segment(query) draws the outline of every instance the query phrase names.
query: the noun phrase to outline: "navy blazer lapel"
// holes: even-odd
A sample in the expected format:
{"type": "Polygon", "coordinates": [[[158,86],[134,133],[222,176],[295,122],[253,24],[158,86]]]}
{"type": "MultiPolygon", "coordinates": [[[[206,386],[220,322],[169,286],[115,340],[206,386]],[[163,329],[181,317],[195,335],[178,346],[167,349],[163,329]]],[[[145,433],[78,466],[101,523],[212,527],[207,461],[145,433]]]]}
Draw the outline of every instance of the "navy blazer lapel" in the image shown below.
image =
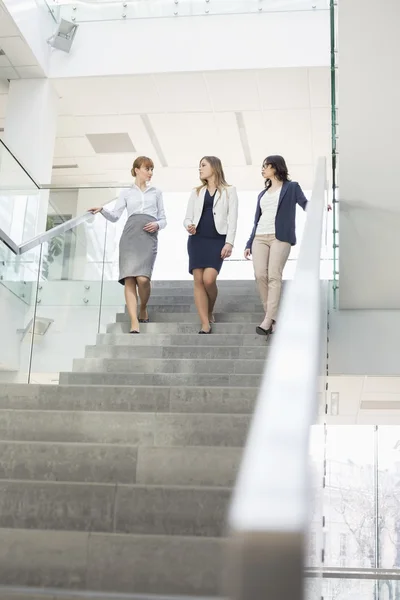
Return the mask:
{"type": "Polygon", "coordinates": [[[287,191],[289,187],[290,183],[289,181],[285,181],[283,184],[281,191],[278,206],[278,210],[280,206],[287,191]]]}

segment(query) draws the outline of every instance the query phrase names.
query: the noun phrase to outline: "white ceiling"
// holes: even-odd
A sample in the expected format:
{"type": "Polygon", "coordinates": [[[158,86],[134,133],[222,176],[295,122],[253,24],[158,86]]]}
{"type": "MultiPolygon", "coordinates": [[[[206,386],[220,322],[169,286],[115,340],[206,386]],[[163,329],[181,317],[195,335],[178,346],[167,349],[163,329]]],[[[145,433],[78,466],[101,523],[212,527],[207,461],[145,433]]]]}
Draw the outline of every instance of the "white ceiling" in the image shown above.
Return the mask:
{"type": "Polygon", "coordinates": [[[305,189],[311,187],[314,167],[317,157],[330,154],[330,75],[328,68],[286,69],[208,72],[204,73],[163,74],[123,77],[64,79],[53,81],[60,96],[60,110],[54,165],[77,164],[76,169],[58,169],[53,171],[53,183],[69,184],[129,181],[131,164],[136,155],[143,154],[151,156],[156,164],[155,182],[167,191],[185,191],[196,183],[198,161],[204,154],[214,154],[222,159],[229,181],[242,189],[258,189],[260,185],[260,165],[267,154],[282,154],[287,159],[293,178],[300,180],[305,189]],[[96,154],[85,134],[128,133],[138,154],[96,154]],[[241,132],[238,126],[241,122],[245,125],[241,132]],[[250,154],[246,159],[246,144],[250,154]]]}
{"type": "Polygon", "coordinates": [[[0,47],[6,54],[0,56],[0,94],[4,94],[4,88],[7,89],[7,80],[23,78],[31,78],[44,77],[43,70],[39,67],[35,57],[28,45],[22,37],[18,28],[0,1],[0,47]]]}
{"type": "MultiPolygon", "coordinates": [[[[260,165],[267,154],[282,154],[287,160],[293,178],[300,181],[305,190],[312,188],[313,172],[317,157],[330,154],[330,73],[327,67],[304,69],[281,69],[145,75],[122,77],[84,78],[52,80],[60,96],[58,126],[54,165],[78,165],[77,169],[54,169],[52,183],[64,185],[111,183],[117,184],[130,182],[130,170],[134,157],[141,153],[152,157],[156,166],[154,182],[166,191],[185,191],[197,183],[197,164],[203,155],[214,154],[222,158],[228,181],[241,189],[253,190],[260,187],[260,165]],[[86,134],[128,133],[137,153],[96,154],[86,134]]],[[[6,110],[7,88],[0,81],[0,126],[6,110]]]]}
{"type": "Polygon", "coordinates": [[[5,55],[0,55],[0,127],[4,127],[4,119],[6,111],[9,84],[8,80],[26,78],[43,78],[44,74],[42,70],[28,45],[23,39],[17,26],[0,1],[0,49],[4,51],[5,55]]]}

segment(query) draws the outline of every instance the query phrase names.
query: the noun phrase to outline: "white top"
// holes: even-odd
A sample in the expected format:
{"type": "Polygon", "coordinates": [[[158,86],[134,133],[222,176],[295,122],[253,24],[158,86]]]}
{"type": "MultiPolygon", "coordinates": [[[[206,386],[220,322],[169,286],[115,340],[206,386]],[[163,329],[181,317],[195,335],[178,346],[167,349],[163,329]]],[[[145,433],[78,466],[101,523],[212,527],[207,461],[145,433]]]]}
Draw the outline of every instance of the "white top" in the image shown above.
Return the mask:
{"type": "Polygon", "coordinates": [[[257,226],[256,235],[262,235],[275,234],[275,220],[282,186],[280,188],[273,192],[268,191],[261,197],[260,207],[262,212],[257,226]]]}
{"type": "Polygon", "coordinates": [[[118,221],[126,208],[129,217],[134,214],[145,214],[155,218],[160,230],[166,227],[167,223],[164,207],[162,192],[154,186],[150,186],[143,192],[135,183],[131,188],[122,190],[117,201],[114,209],[110,210],[102,209],[101,214],[108,220],[112,222],[118,221]]]}

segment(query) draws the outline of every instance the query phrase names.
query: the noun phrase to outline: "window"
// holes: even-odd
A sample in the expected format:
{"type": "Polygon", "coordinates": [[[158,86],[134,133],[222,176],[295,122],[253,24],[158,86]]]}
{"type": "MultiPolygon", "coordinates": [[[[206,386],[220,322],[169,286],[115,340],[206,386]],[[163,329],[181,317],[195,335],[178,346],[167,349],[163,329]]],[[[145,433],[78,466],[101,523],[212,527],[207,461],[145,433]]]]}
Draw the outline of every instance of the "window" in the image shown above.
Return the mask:
{"type": "Polygon", "coordinates": [[[347,556],[347,534],[340,534],[340,548],[339,552],[340,558],[346,558],[347,556]]]}

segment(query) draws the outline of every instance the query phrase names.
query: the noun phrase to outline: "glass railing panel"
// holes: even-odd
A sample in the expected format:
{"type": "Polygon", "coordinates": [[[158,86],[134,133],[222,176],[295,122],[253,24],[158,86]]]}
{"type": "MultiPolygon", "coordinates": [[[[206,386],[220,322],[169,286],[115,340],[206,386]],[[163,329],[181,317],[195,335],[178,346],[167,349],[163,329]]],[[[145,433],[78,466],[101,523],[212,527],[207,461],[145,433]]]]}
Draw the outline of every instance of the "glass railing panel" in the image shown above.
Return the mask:
{"type": "Polygon", "coordinates": [[[34,318],[40,257],[40,247],[30,254],[29,259],[25,260],[21,257],[16,255],[0,241],[0,350],[0,383],[29,383],[29,377],[34,325],[34,318]]]}
{"type": "Polygon", "coordinates": [[[155,18],[187,16],[219,15],[224,14],[244,14],[266,12],[316,11],[329,9],[329,0],[283,0],[181,0],[177,1],[173,0],[129,0],[121,5],[113,0],[104,0],[91,4],[87,3],[75,4],[70,0],[61,0],[58,4],[57,16],[69,20],[73,18],[74,22],[155,18]]]}
{"type": "Polygon", "coordinates": [[[35,235],[37,231],[37,227],[40,216],[40,201],[41,193],[38,186],[30,175],[0,139],[0,220],[1,228],[14,242],[18,244],[35,235]]]}
{"type": "Polygon", "coordinates": [[[60,372],[70,372],[73,367],[73,360],[85,357],[85,346],[95,344],[100,322],[106,224],[105,219],[94,218],[43,244],[36,314],[36,321],[43,332],[40,338],[36,336],[33,351],[31,373],[31,381],[41,383],[58,383],[60,372]]]}

